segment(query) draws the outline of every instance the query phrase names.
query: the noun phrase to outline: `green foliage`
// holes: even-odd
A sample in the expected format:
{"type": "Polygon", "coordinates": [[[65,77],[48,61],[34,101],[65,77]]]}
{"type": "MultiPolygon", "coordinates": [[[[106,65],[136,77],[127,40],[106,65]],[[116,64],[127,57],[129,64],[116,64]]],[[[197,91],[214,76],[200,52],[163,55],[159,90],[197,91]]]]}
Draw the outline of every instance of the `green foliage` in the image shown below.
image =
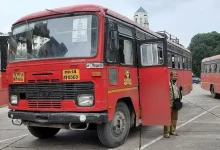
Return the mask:
{"type": "Polygon", "coordinates": [[[214,31],[210,33],[204,33],[200,34],[200,33],[194,36],[191,40],[191,42],[188,48],[192,53],[192,66],[193,72],[196,76],[200,76],[201,70],[201,62],[203,58],[212,56],[220,54],[220,34],[215,31],[214,31]]]}

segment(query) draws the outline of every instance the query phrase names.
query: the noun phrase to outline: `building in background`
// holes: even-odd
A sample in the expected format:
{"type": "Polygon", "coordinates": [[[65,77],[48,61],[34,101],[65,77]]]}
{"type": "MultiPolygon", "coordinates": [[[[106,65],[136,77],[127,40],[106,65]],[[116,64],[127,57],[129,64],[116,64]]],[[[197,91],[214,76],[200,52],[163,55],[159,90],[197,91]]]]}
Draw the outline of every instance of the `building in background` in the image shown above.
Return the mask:
{"type": "Polygon", "coordinates": [[[143,27],[149,29],[149,25],[147,12],[141,7],[135,12],[134,19],[134,21],[143,27]]]}

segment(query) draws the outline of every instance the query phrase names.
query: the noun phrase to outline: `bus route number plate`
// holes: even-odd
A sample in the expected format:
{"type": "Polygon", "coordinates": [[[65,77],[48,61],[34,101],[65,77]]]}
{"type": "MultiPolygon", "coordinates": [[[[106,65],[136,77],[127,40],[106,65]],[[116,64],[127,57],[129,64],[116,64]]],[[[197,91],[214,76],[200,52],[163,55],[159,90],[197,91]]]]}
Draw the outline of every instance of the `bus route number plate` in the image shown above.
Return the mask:
{"type": "Polygon", "coordinates": [[[13,82],[24,82],[24,73],[22,72],[17,72],[13,73],[13,82]]]}
{"type": "Polygon", "coordinates": [[[72,69],[68,70],[63,70],[63,80],[80,80],[80,76],[79,69],[72,69]]]}

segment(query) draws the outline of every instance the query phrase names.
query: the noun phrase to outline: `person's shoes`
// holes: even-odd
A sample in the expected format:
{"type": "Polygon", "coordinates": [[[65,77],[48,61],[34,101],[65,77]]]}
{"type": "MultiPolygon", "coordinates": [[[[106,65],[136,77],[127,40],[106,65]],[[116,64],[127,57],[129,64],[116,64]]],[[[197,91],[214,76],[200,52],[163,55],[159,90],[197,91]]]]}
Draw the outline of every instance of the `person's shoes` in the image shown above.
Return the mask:
{"type": "Polygon", "coordinates": [[[170,136],[168,135],[164,135],[164,138],[170,138],[170,136]]]}
{"type": "Polygon", "coordinates": [[[170,133],[170,135],[179,136],[177,133],[170,133]]]}

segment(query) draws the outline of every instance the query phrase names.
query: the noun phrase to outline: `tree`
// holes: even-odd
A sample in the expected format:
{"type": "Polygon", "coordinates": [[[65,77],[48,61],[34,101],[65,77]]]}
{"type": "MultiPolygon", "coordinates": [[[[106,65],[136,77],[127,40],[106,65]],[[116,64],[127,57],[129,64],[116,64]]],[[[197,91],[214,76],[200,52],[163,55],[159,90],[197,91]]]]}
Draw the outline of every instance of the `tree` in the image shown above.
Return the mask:
{"type": "Polygon", "coordinates": [[[208,33],[200,33],[195,35],[191,40],[191,42],[188,48],[192,53],[192,68],[193,72],[196,76],[200,76],[201,70],[201,61],[206,57],[214,56],[215,55],[220,54],[220,34],[215,31],[208,33]]]}

